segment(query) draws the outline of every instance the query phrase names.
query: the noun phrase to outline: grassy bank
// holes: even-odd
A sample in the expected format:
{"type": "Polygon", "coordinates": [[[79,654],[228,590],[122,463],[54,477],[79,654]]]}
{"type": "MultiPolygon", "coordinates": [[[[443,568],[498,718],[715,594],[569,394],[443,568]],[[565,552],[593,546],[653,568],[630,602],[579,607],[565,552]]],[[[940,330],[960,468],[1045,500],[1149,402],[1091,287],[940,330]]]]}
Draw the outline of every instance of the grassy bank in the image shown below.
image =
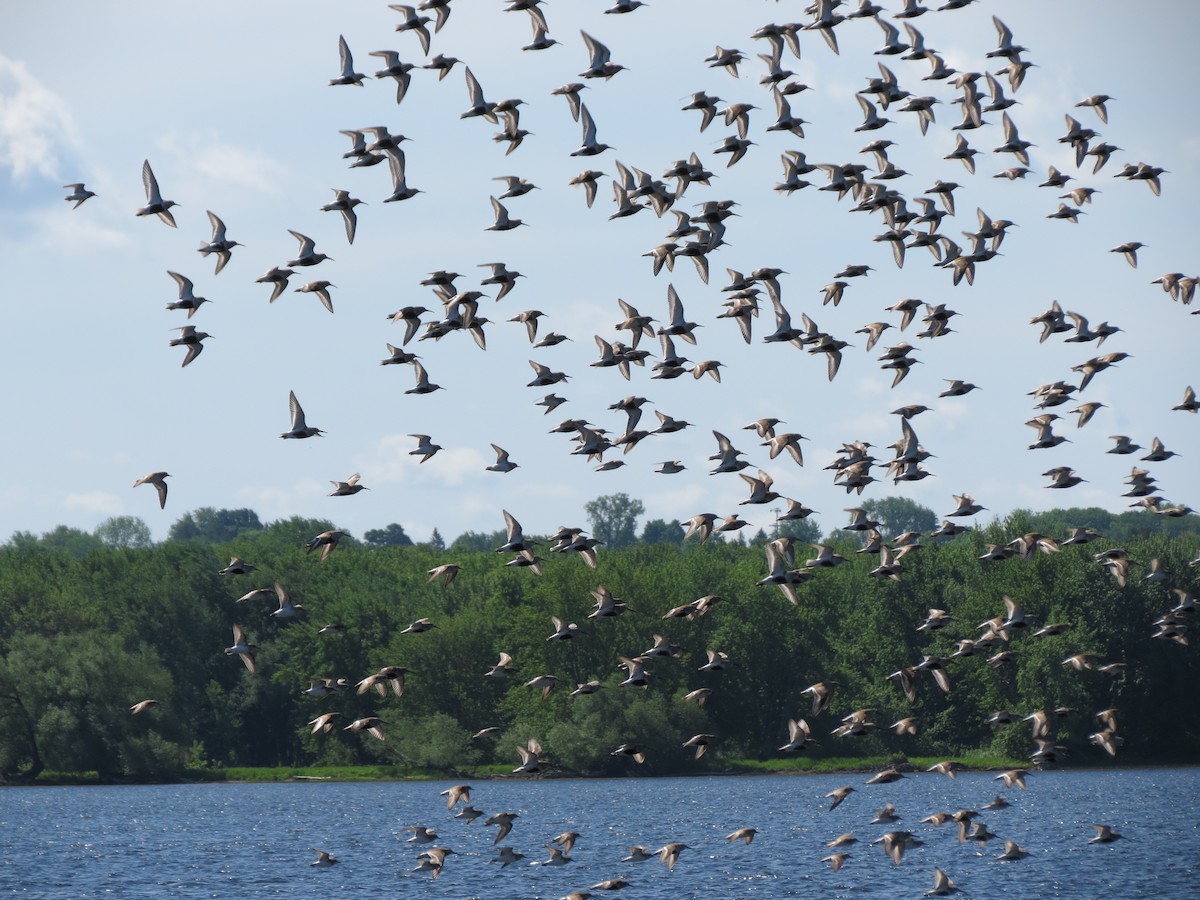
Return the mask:
{"type": "MultiPolygon", "coordinates": [[[[168,783],[261,783],[307,781],[400,781],[511,778],[511,769],[504,765],[482,766],[468,771],[452,773],[384,765],[364,766],[188,768],[176,776],[165,776],[156,781],[168,783]]],[[[942,759],[919,757],[831,757],[825,758],[789,757],[763,761],[743,759],[730,761],[724,768],[685,772],[657,772],[652,769],[630,770],[629,775],[650,776],[757,774],[803,775],[808,774],[858,774],[876,772],[894,765],[907,772],[923,772],[942,759]]],[[[96,772],[43,772],[34,783],[41,785],[91,785],[136,783],[123,779],[101,779],[96,772]]],[[[990,755],[957,756],[965,771],[998,771],[1025,766],[1023,761],[990,755]]],[[[589,777],[581,774],[548,769],[540,777],[589,777]]],[[[151,783],[157,779],[147,779],[137,783],[151,783]]]]}

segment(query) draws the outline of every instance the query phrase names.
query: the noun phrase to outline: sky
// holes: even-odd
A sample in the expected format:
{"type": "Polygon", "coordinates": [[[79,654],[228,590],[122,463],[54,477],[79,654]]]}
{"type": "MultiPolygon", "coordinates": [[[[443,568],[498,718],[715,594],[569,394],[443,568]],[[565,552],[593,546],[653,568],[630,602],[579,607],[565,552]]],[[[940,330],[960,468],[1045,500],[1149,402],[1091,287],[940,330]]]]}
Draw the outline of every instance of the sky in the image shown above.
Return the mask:
{"type": "Polygon", "coordinates": [[[507,509],[533,534],[587,523],[586,502],[621,491],[645,504],[644,520],[735,513],[768,531],[783,503],[741,505],[750,489],[736,474],[708,474],[719,430],[787,497],[805,503],[826,532],[862,500],[902,495],[945,515],[964,492],[986,507],[979,524],[1018,508],[1128,507],[1124,481],[1134,464],[1150,469],[1168,502],[1200,506],[1200,416],[1172,410],[1188,385],[1200,386],[1200,319],[1151,282],[1166,272],[1200,275],[1195,224],[1200,147],[1189,68],[1199,11],[1183,0],[1155,4],[1152,14],[1093,0],[983,2],[910,20],[948,65],[963,71],[1000,70],[993,14],[1002,17],[1032,64],[1008,111],[1031,152],[1024,181],[991,177],[1018,162],[1004,153],[999,112],[964,134],[978,152],[976,175],[952,158],[959,91],[949,82],[923,80],[930,63],[879,55],[884,32],[868,18],[838,24],[839,55],[814,32],[800,32],[801,59],[784,50],[782,65],[809,88],[789,98],[806,137],[766,130],[776,117],[753,32],[764,24],[808,21],[801,3],[657,0],[627,15],[605,15],[605,0],[543,3],[554,47],[530,52],[531,17],[496,0],[457,0],[430,50],[462,59],[444,80],[418,67],[401,105],[391,79],[339,87],[338,35],[345,36],[358,72],[375,73],[385,48],[420,66],[429,59],[387,3],[213,2],[201,4],[124,3],[119,14],[98,3],[25,4],[8,16],[0,40],[0,231],[5,286],[0,360],[7,382],[0,490],[0,536],[66,525],[90,531],[110,516],[140,516],[160,540],[179,517],[199,507],[253,508],[265,523],[293,516],[327,519],[354,535],[398,521],[413,540],[500,529],[507,509]],[[979,210],[1014,222],[996,256],[958,287],[925,249],[911,249],[901,269],[880,241],[885,222],[826,190],[820,169],[792,196],[776,192],[784,151],[803,150],[810,163],[875,163],[861,147],[887,138],[889,161],[910,173],[887,183],[914,202],[939,179],[961,185],[939,231],[966,247],[979,210]],[[716,178],[689,187],[673,208],[695,214],[703,201],[736,201],[706,285],[686,257],[655,277],[645,256],[677,222],[648,209],[610,221],[617,161],[656,176],[694,151],[716,178]],[[651,379],[660,347],[626,382],[615,368],[598,368],[595,335],[620,340],[618,297],[661,322],[673,284],[698,339],[675,348],[693,361],[720,360],[722,378],[651,379]],[[415,396],[412,366],[379,366],[404,331],[386,317],[406,305],[441,306],[421,280],[437,269],[460,272],[459,290],[482,289],[487,351],[461,333],[409,344],[441,391],[415,396]],[[750,345],[721,314],[727,268],[745,272],[776,266],[783,307],[849,344],[832,383],[823,357],[761,339],[775,329],[765,292],[750,345]],[[881,448],[902,436],[896,409],[910,403],[932,408],[913,420],[931,478],[894,485],[881,468],[862,495],[847,494],[826,469],[843,443],[862,440],[881,448]],[[645,438],[610,472],[572,453],[572,436],[548,431],[570,417],[620,435],[625,415],[607,408],[628,395],[648,398],[640,428],[655,427],[654,409],[693,424],[682,432],[645,438]],[[1031,451],[1034,391],[1099,353],[1130,353],[1076,396],[1105,404],[1083,429],[1059,406],[1061,446],[1031,451]],[[884,61],[911,94],[937,97],[936,121],[922,137],[914,113],[879,110],[893,122],[867,133],[855,97],[884,61]],[[345,130],[377,125],[406,136],[407,182],[422,193],[391,204],[388,166],[348,169],[345,130]],[[696,90],[751,105],[748,153],[731,168],[717,150],[735,128],[680,108],[696,90]],[[518,97],[526,140],[509,155],[486,120],[459,117],[470,106],[462,64],[469,65],[489,102],[518,97]],[[1121,330],[1098,349],[1029,324],[1053,302],[1121,330]],[[292,229],[311,236],[331,260],[298,272],[277,302],[256,277],[296,256],[292,229]],[[886,308],[907,297],[956,310],[948,336],[922,340],[886,308]],[[1120,149],[1097,175],[1061,141],[1067,113],[1120,149]],[[554,88],[578,80],[606,153],[574,158],[582,132],[554,88]],[[1097,192],[1075,224],[1051,218],[1065,190],[1039,187],[1051,165],[1097,192]],[[804,467],[785,454],[773,460],[746,423],[769,415],[803,436],[804,467]],[[539,189],[504,203],[527,226],[493,233],[491,203],[508,174],[530,179],[539,189]],[[211,237],[206,210],[220,215],[237,246],[221,274],[195,249],[211,237]],[[133,213],[144,204],[142,161],[149,160],[179,227],[133,213]],[[581,30],[596,37],[626,69],[609,80],[578,78],[589,64],[581,30]],[[1106,453],[1118,433],[1147,448],[1155,436],[1180,456],[1155,464],[1106,453]],[[535,350],[514,315],[532,308],[570,342],[535,350]],[[168,269],[188,276],[208,302],[191,318],[164,307],[177,296],[168,269]],[[905,339],[920,362],[896,388],[876,357],[905,339]],[[364,201],[352,246],[337,212],[321,212],[339,188],[364,201]],[[186,322],[213,335],[191,366],[169,341],[186,322]],[[1138,161],[1164,168],[1161,196],[1113,173],[1138,161]],[[836,306],[822,304],[823,289],[845,265],[869,265],[836,306]],[[499,303],[481,265],[501,261],[524,275],[499,303]],[[288,441],[290,390],[324,436],[288,441]],[[605,172],[594,208],[569,180],[588,167],[605,172]],[[1046,490],[1045,470],[1069,465],[1086,481],[1068,490],[1046,490]],[[532,359],[570,377],[552,388],[529,387],[532,359]],[[718,47],[742,51],[739,78],[704,61],[718,47]],[[134,480],[152,471],[170,472],[167,506],[134,480]],[[330,281],[334,315],[296,287],[316,278],[330,281]],[[877,320],[894,325],[869,354],[857,329],[877,320]],[[97,195],[75,210],[60,186],[82,181],[97,195]],[[1144,243],[1136,270],[1109,249],[1129,240],[1144,243]],[[427,433],[444,449],[420,464],[413,434],[427,433]],[[354,472],[369,489],[349,498],[327,495],[354,472]],[[1108,125],[1077,101],[1110,93],[1108,125]],[[518,469],[495,474],[492,443],[507,448],[518,469]],[[961,398],[938,398],[950,378],[979,387],[961,398]],[[547,415],[535,402],[554,390],[569,401],[547,415]],[[680,460],[684,472],[656,474],[663,460],[680,460]]]}

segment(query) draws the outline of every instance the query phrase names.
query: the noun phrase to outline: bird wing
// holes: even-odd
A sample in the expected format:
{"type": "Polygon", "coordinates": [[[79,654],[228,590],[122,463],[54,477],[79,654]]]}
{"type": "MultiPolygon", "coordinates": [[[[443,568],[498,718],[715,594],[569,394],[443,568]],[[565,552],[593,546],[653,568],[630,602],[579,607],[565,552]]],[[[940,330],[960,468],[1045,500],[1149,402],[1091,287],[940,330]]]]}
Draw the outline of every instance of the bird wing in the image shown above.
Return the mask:
{"type": "Polygon", "coordinates": [[[161,203],[161,196],[158,184],[155,176],[148,161],[144,160],[142,174],[144,186],[146,191],[148,204],[151,205],[161,203]]]}
{"type": "Polygon", "coordinates": [[[306,425],[304,412],[299,403],[293,390],[289,396],[289,406],[291,415],[292,429],[293,431],[306,429],[306,425]]]}

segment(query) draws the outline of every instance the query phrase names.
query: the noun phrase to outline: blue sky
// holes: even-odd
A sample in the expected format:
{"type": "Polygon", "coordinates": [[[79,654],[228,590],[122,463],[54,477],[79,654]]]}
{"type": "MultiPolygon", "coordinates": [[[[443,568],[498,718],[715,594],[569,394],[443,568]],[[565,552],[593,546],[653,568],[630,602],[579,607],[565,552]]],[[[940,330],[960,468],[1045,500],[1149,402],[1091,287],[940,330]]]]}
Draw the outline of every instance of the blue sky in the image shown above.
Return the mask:
{"type": "Polygon", "coordinates": [[[886,445],[901,436],[894,408],[920,402],[933,408],[914,420],[933,478],[871,485],[860,499],[904,495],[945,514],[964,491],[999,516],[1017,507],[1092,506],[1120,510],[1130,467],[1145,464],[1171,502],[1198,504],[1197,416],[1171,411],[1189,384],[1200,386],[1195,350],[1200,320],[1150,282],[1167,271],[1198,275],[1194,220],[1200,136],[1192,111],[1188,45],[1200,12],[1173,2],[1142,18],[1126,4],[1079,2],[985,2],[912,20],[930,46],[961,71],[999,70],[992,14],[1002,17],[1034,63],[1008,112],[1031,148],[1031,174],[1021,182],[990,177],[1017,162],[990,150],[1003,142],[998,112],[965,136],[979,152],[975,176],[950,159],[959,116],[951,83],[923,81],[930,64],[876,55],[884,34],[871,20],[838,25],[839,56],[812,32],[801,33],[802,59],[782,59],[810,89],[790,98],[807,137],[765,131],[775,114],[751,32],[769,22],[806,21],[801,3],[656,2],[626,16],[604,15],[605,2],[545,3],[554,48],[529,53],[530,17],[485,0],[458,0],[430,51],[461,57],[491,100],[523,98],[520,126],[533,133],[508,157],[484,120],[459,118],[469,104],[461,64],[442,81],[419,68],[401,106],[391,81],[332,87],[343,34],[362,73],[381,67],[369,51],[391,49],[418,66],[426,61],[415,35],[394,32],[399,15],[383,3],[215,2],[200,6],[130,2],[114,12],[85,2],[21,7],[0,35],[0,223],[5,250],[5,464],[0,482],[0,534],[68,525],[90,530],[110,515],[140,515],[159,539],[182,513],[201,506],[254,508],[265,521],[295,515],[328,518],[355,535],[397,520],[414,539],[501,528],[506,508],[533,532],[586,523],[585,502],[620,490],[643,500],[647,518],[686,519],[698,512],[733,513],[769,529],[777,504],[738,506],[750,492],[737,475],[707,475],[718,429],[776,481],[774,489],[815,509],[824,530],[841,525],[856,502],[823,471],[844,441],[886,445]],[[1018,223],[972,285],[957,285],[918,247],[899,270],[878,236],[884,222],[819,189],[823,175],[789,198],[774,191],[784,150],[803,150],[811,163],[874,163],[858,150],[877,137],[893,141],[888,158],[911,174],[889,183],[912,201],[940,179],[961,184],[941,231],[965,246],[978,209],[1018,223]],[[616,221],[608,176],[592,209],[567,181],[586,167],[615,175],[617,160],[655,175],[694,151],[718,178],[690,188],[675,209],[726,198],[738,202],[705,286],[687,259],[655,278],[644,256],[676,222],[647,210],[616,221]],[[651,380],[649,365],[626,382],[614,369],[597,369],[594,334],[617,340],[618,297],[659,320],[666,316],[668,283],[701,328],[685,356],[722,361],[722,379],[651,380]],[[485,291],[486,353],[462,334],[410,344],[442,391],[416,397],[411,367],[378,365],[403,332],[384,317],[405,305],[438,306],[420,280],[439,268],[460,271],[459,288],[485,291]],[[823,358],[761,340],[775,325],[765,294],[750,346],[720,314],[727,269],[780,268],[783,306],[851,345],[832,384],[823,358]],[[656,409],[693,423],[685,432],[648,437],[612,472],[596,472],[552,426],[570,416],[620,434],[625,417],[606,408],[628,395],[648,397],[642,428],[656,409]],[[1096,378],[1079,399],[1106,404],[1082,430],[1067,416],[1054,428],[1071,442],[1031,452],[1032,391],[1101,352],[1132,354],[1096,378]],[[627,70],[582,92],[608,153],[579,159],[580,129],[553,90],[588,66],[581,28],[606,44],[627,70]],[[883,59],[912,94],[937,96],[936,122],[923,137],[912,113],[883,112],[895,121],[866,134],[855,96],[883,59]],[[392,204],[387,166],[348,170],[342,130],[374,125],[406,134],[407,180],[423,194],[392,204]],[[956,309],[952,334],[929,341],[891,329],[870,354],[856,329],[876,320],[900,323],[886,308],[907,296],[956,309]],[[748,155],[730,169],[716,149],[733,128],[680,109],[695,90],[752,105],[748,155]],[[1031,319],[1052,303],[1123,329],[1102,346],[1039,340],[1031,319]],[[296,254],[289,228],[311,235],[332,260],[298,275],[275,304],[257,277],[296,254]],[[1121,149],[1098,175],[1076,167],[1062,136],[1068,113],[1121,149]],[[1049,219],[1064,191],[1038,187],[1051,164],[1098,192],[1077,225],[1049,219]],[[772,461],[745,423],[767,415],[805,436],[803,469],[785,455],[772,461]],[[494,234],[489,200],[506,174],[531,179],[540,189],[505,203],[528,227],[494,234]],[[139,217],[142,160],[150,160],[179,228],[139,217]],[[205,210],[221,215],[239,246],[220,275],[195,249],[211,236],[205,210]],[[543,416],[529,359],[567,373],[566,404],[543,416]],[[1148,447],[1155,435],[1182,456],[1151,464],[1107,454],[1114,433],[1148,447]],[[876,358],[899,339],[912,343],[921,362],[896,389],[876,358]],[[186,274],[209,301],[191,320],[164,307],[176,294],[168,269],[186,274]],[[337,187],[363,200],[355,244],[348,246],[339,215],[320,211],[337,187]],[[554,348],[531,349],[523,326],[506,320],[529,308],[545,312],[540,326],[573,339],[554,348]],[[189,368],[168,341],[186,321],[215,336],[189,368]],[[282,442],[292,389],[324,438],[282,442]],[[871,265],[837,307],[821,305],[822,289],[847,264],[871,265]],[[477,283],[497,260],[526,275],[502,301],[477,283]],[[1164,168],[1162,196],[1112,173],[1140,160],[1164,168]],[[156,469],[172,473],[166,510],[133,480],[156,469]],[[1045,490],[1044,470],[1071,465],[1087,482],[1065,491],[1045,490]],[[720,45],[746,54],[737,79],[703,61],[720,45]],[[294,287],[316,278],[331,280],[335,315],[294,287]],[[359,471],[369,492],[331,499],[330,482],[359,471]],[[1111,94],[1108,125],[1074,103],[1097,92],[1111,94]],[[74,211],[59,186],[80,180],[98,195],[74,211]],[[424,432],[445,448],[424,465],[408,454],[424,432]],[[1108,249],[1133,239],[1145,243],[1136,271],[1108,249]],[[520,466],[508,475],[487,472],[495,442],[520,466]],[[952,377],[980,385],[964,398],[937,398],[952,377]],[[656,475],[658,463],[679,459],[685,472],[656,475]]]}

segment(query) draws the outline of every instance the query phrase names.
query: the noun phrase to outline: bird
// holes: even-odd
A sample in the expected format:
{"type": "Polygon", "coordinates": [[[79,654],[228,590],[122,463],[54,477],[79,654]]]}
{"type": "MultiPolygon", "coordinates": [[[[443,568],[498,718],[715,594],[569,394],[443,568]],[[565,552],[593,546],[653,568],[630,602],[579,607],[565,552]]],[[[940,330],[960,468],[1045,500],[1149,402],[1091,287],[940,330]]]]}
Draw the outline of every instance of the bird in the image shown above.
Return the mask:
{"type": "Polygon", "coordinates": [[[826,799],[831,799],[831,803],[828,809],[831,811],[841,804],[849,795],[856,790],[850,786],[845,786],[836,789],[824,795],[826,799]]]}
{"type": "Polygon", "coordinates": [[[579,119],[582,130],[581,144],[579,148],[571,152],[570,156],[594,156],[614,148],[597,140],[597,128],[594,120],[585,104],[580,104],[579,119]]]}
{"type": "Polygon", "coordinates": [[[158,705],[159,701],[152,699],[146,699],[138,702],[129,708],[130,714],[137,715],[143,713],[157,705],[158,705]]]}
{"type": "Polygon", "coordinates": [[[431,583],[436,580],[441,580],[443,587],[449,586],[455,579],[460,569],[459,565],[453,564],[443,564],[434,567],[426,573],[428,576],[427,583],[431,583]]]}
{"type": "Polygon", "coordinates": [[[145,206],[138,209],[135,214],[140,217],[151,215],[156,215],[166,224],[173,228],[177,227],[174,217],[170,210],[178,205],[174,200],[163,200],[158,183],[148,160],[144,160],[142,171],[143,184],[146,192],[147,202],[145,206]]]}
{"type": "Polygon", "coordinates": [[[210,210],[206,212],[213,231],[211,240],[207,242],[202,242],[198,250],[203,256],[216,255],[217,259],[214,274],[219,274],[231,258],[231,252],[234,247],[241,246],[239,242],[228,239],[226,235],[226,227],[222,219],[210,210]]]}
{"type": "Polygon", "coordinates": [[[329,867],[337,864],[339,860],[323,850],[312,848],[317,855],[317,859],[309,865],[313,867],[329,867]]]}
{"type": "Polygon", "coordinates": [[[580,73],[580,77],[610,79],[619,72],[626,68],[622,65],[611,62],[611,56],[609,48],[587,33],[581,30],[581,34],[589,55],[589,66],[584,72],[580,73]]]}
{"type": "Polygon", "coordinates": [[[299,250],[296,257],[285,264],[289,267],[304,267],[313,266],[332,258],[323,253],[316,253],[315,248],[315,243],[313,239],[299,232],[289,229],[289,233],[299,242],[299,250]]]}
{"type": "MultiPolygon", "coordinates": [[[[542,751],[540,743],[534,738],[530,738],[525,745],[517,745],[516,749],[522,764],[513,770],[513,774],[524,773],[531,773],[539,771],[541,764],[540,758],[542,751]]],[[[502,823],[501,833],[497,835],[496,842],[497,844],[507,832],[502,823]]],[[[494,824],[490,819],[484,824],[494,824]]],[[[511,827],[511,819],[508,826],[511,827]]],[[[493,815],[492,819],[497,818],[493,815]]]]}
{"type": "Polygon", "coordinates": [[[394,27],[397,32],[405,32],[410,31],[416,33],[421,44],[423,52],[428,55],[430,47],[431,36],[426,26],[432,19],[427,16],[419,15],[417,11],[413,6],[398,4],[389,4],[389,8],[399,12],[405,19],[394,27]]]}
{"type": "MultiPolygon", "coordinates": [[[[375,79],[393,78],[396,83],[396,101],[399,105],[403,100],[411,84],[411,70],[417,68],[415,64],[402,62],[397,51],[390,50],[370,51],[369,56],[380,58],[384,60],[385,68],[375,72],[375,79]]],[[[439,7],[439,9],[448,9],[448,7],[439,7]]]]}
{"type": "Polygon", "coordinates": [[[72,192],[64,198],[68,202],[72,202],[75,204],[73,209],[78,209],[86,200],[97,195],[86,188],[84,183],[73,183],[62,186],[66,189],[72,192]]]}
{"type": "Polygon", "coordinates": [[[169,346],[184,346],[188,349],[180,367],[186,367],[197,358],[203,349],[203,341],[211,337],[209,333],[196,330],[195,326],[187,325],[178,328],[179,336],[169,341],[169,346]]]}
{"type": "Polygon", "coordinates": [[[339,50],[341,74],[328,82],[330,86],[356,85],[362,88],[364,78],[369,77],[361,73],[355,72],[352,54],[344,37],[339,34],[339,50]]]}
{"type": "Polygon", "coordinates": [[[491,444],[496,456],[496,462],[486,467],[486,471],[505,473],[509,472],[518,467],[518,464],[510,461],[508,452],[495,444],[491,444]]]}
{"type": "Polygon", "coordinates": [[[385,736],[382,727],[382,719],[376,716],[367,716],[354,720],[342,730],[357,733],[365,730],[379,741],[385,741],[385,736]]]}
{"type": "Polygon", "coordinates": [[[941,896],[955,893],[959,890],[952,880],[941,868],[934,867],[934,887],[928,891],[925,892],[924,896],[941,896]]]}
{"type": "Polygon", "coordinates": [[[504,847],[496,847],[497,855],[488,861],[491,862],[500,862],[502,869],[524,858],[524,854],[513,850],[512,848],[506,846],[504,847]]]}
{"type": "Polygon", "coordinates": [[[233,644],[224,650],[225,655],[230,656],[235,655],[239,657],[248,671],[252,674],[256,672],[254,653],[256,645],[249,643],[240,626],[235,623],[232,627],[233,637],[233,644]]]}
{"type": "Polygon", "coordinates": [[[160,508],[165,508],[166,499],[168,491],[168,487],[164,479],[171,476],[166,471],[158,471],[143,476],[135,481],[133,485],[134,488],[146,484],[152,484],[155,488],[159,497],[160,508]]]}
{"type": "Polygon", "coordinates": [[[322,435],[326,432],[321,429],[307,425],[304,412],[297,399],[294,390],[289,393],[289,406],[291,417],[291,429],[279,436],[284,439],[303,439],[322,435]]]}
{"type": "Polygon", "coordinates": [[[295,292],[310,293],[315,294],[321,302],[324,307],[331,313],[333,313],[333,307],[328,288],[335,286],[327,280],[314,280],[294,289],[295,292]]]}
{"type": "Polygon", "coordinates": [[[273,303],[282,293],[286,288],[288,283],[288,279],[294,274],[294,270],[287,268],[273,267],[256,280],[256,283],[268,283],[273,285],[272,294],[268,301],[273,303]]]}
{"type": "Polygon", "coordinates": [[[335,211],[340,212],[343,218],[348,243],[353,244],[356,232],[357,222],[356,206],[362,205],[364,201],[351,197],[348,191],[334,188],[335,198],[333,202],[323,205],[320,210],[326,212],[335,211]]]}
{"type": "Polygon", "coordinates": [[[672,871],[677,863],[680,855],[684,849],[689,849],[689,845],[683,842],[675,842],[673,841],[666,844],[655,852],[662,864],[672,871]]]}
{"type": "Polygon", "coordinates": [[[256,568],[254,564],[245,563],[240,557],[232,557],[230,561],[229,565],[218,571],[217,575],[236,575],[247,574],[256,568]]]}
{"type": "Polygon", "coordinates": [[[326,560],[338,544],[341,538],[345,536],[344,532],[336,530],[327,530],[315,536],[305,544],[307,552],[311,552],[315,549],[320,548],[321,552],[320,557],[322,561],[326,560]]]}
{"type": "Polygon", "coordinates": [[[811,742],[811,734],[807,722],[803,719],[788,719],[789,741],[777,749],[781,752],[803,751],[811,742]]]}
{"type": "Polygon", "coordinates": [[[494,224],[484,229],[491,231],[506,231],[511,230],[526,224],[523,220],[511,218],[506,208],[496,197],[492,196],[491,201],[495,218],[494,224]]]}

